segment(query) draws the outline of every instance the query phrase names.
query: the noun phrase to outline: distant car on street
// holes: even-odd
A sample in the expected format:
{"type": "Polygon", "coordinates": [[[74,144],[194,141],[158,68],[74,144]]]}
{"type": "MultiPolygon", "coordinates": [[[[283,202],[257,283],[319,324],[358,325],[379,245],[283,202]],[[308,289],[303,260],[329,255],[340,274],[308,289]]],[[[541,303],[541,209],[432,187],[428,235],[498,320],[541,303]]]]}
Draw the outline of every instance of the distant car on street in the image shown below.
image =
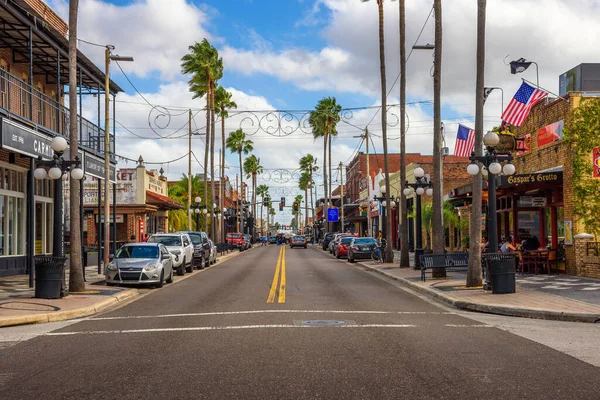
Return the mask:
{"type": "Polygon", "coordinates": [[[231,247],[239,249],[241,251],[245,250],[246,246],[245,247],[244,239],[241,233],[228,233],[226,238],[227,242],[231,247]]]}
{"type": "Polygon", "coordinates": [[[291,237],[290,242],[290,248],[299,247],[307,248],[307,242],[306,238],[302,235],[295,235],[291,237]]]}
{"type": "Polygon", "coordinates": [[[199,269],[202,269],[209,266],[210,251],[208,235],[205,232],[187,231],[185,232],[179,232],[181,233],[185,233],[189,235],[191,240],[194,247],[193,260],[193,266],[199,269]]]}
{"type": "Polygon", "coordinates": [[[185,272],[193,272],[193,263],[194,247],[188,234],[184,233],[170,233],[168,234],[154,234],[149,238],[147,243],[159,243],[164,245],[174,257],[174,263],[173,267],[177,269],[177,274],[181,276],[185,274],[185,272]]]}
{"type": "Polygon", "coordinates": [[[322,248],[323,250],[327,250],[330,242],[333,238],[336,233],[337,235],[337,232],[329,232],[327,233],[326,233],[322,241],[322,248]]]}
{"type": "Polygon", "coordinates": [[[373,251],[377,245],[377,241],[373,238],[369,237],[355,237],[350,243],[347,249],[347,258],[349,262],[353,263],[357,259],[371,259],[371,255],[373,251]]]}
{"type": "Polygon", "coordinates": [[[122,246],[117,252],[105,269],[105,279],[108,286],[119,284],[135,284],[154,285],[157,287],[162,287],[165,280],[169,283],[173,282],[173,257],[165,245],[158,243],[130,243],[122,246]]]}
{"type": "Polygon", "coordinates": [[[268,238],[268,242],[271,244],[277,244],[277,236],[271,236],[268,238]]]}
{"type": "Polygon", "coordinates": [[[350,236],[344,236],[339,239],[339,241],[334,251],[334,253],[335,257],[339,259],[343,257],[347,257],[348,253],[348,248],[350,244],[354,239],[354,237],[350,236]]]}

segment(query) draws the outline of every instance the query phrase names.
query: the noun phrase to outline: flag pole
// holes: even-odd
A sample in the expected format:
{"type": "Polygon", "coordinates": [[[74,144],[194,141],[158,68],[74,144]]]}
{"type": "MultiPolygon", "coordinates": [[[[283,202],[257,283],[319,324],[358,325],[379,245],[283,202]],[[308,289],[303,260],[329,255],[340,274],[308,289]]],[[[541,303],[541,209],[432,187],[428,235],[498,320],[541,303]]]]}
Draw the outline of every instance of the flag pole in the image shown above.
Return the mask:
{"type": "MultiPolygon", "coordinates": [[[[557,94],[552,92],[545,88],[538,86],[539,89],[543,90],[559,99],[563,100],[564,101],[568,102],[570,101],[557,94]]],[[[529,84],[534,85],[534,83],[523,78],[521,78],[522,80],[523,81],[529,84]]]]}

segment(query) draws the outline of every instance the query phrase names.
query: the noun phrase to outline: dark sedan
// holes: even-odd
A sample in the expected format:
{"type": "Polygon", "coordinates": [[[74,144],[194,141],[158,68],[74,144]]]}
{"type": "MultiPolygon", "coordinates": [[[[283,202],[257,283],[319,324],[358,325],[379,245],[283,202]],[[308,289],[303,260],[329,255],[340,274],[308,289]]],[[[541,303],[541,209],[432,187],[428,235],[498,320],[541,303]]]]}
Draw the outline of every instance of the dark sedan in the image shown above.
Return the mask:
{"type": "Polygon", "coordinates": [[[347,257],[349,262],[353,262],[357,259],[371,259],[371,254],[377,244],[376,240],[373,238],[354,238],[348,247],[347,257]]]}
{"type": "Polygon", "coordinates": [[[327,250],[330,242],[333,238],[335,234],[339,233],[337,232],[328,232],[330,233],[326,233],[322,241],[322,248],[323,250],[327,250]]]}
{"type": "Polygon", "coordinates": [[[307,242],[306,238],[302,235],[294,235],[290,240],[290,248],[299,247],[307,248],[307,242]]]}
{"type": "Polygon", "coordinates": [[[268,240],[269,243],[272,244],[277,244],[277,236],[270,236],[268,240]]]}

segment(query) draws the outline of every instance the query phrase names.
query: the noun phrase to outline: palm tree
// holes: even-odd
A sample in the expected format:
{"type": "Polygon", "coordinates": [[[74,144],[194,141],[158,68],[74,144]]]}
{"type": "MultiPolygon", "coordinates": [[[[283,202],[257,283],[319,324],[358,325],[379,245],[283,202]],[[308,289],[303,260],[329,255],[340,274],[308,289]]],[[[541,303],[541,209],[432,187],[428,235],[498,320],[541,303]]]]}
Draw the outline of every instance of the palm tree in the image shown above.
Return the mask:
{"type": "Polygon", "coordinates": [[[311,205],[313,224],[315,220],[313,192],[314,184],[314,177],[313,173],[318,170],[317,159],[310,154],[308,154],[300,159],[300,170],[307,173],[309,177],[308,182],[308,190],[310,190],[310,203],[311,205]]]}
{"type": "MultiPolygon", "coordinates": [[[[188,199],[193,199],[201,195],[205,186],[200,176],[198,175],[192,175],[191,180],[191,186],[192,190],[189,197],[188,194],[188,176],[184,173],[181,179],[173,185],[169,187],[168,192],[169,197],[181,203],[186,203],[188,199]]],[[[187,213],[189,213],[189,209],[187,210],[172,210],[168,212],[170,230],[184,230],[187,226],[187,213]]],[[[201,231],[206,231],[206,223],[199,225],[196,224],[195,219],[193,219],[193,225],[196,230],[201,231]]]]}
{"type": "MultiPolygon", "coordinates": [[[[298,211],[293,211],[293,215],[295,216],[296,227],[300,226],[299,225],[298,216],[300,211],[300,207],[298,207],[298,211]]],[[[297,195],[294,200],[294,203],[296,203],[299,205],[300,205],[303,199],[303,196],[301,195],[297,195]]]]}
{"type": "MultiPolygon", "coordinates": [[[[226,141],[226,146],[232,154],[237,153],[239,157],[240,179],[240,187],[243,193],[243,170],[242,153],[248,155],[253,149],[253,142],[247,138],[242,128],[230,133],[230,134],[226,141]]],[[[240,196],[238,203],[238,214],[241,221],[242,215],[242,208],[243,196],[240,196]]],[[[239,228],[243,228],[243,226],[238,226],[238,232],[240,230],[239,228]]]]}
{"type": "MultiPolygon", "coordinates": [[[[311,181],[310,176],[308,172],[303,172],[299,180],[299,188],[305,192],[304,198],[308,200],[308,191],[311,186],[311,181]]],[[[305,229],[307,225],[308,227],[308,201],[305,201],[305,214],[304,223],[305,229]]]]}
{"type": "Polygon", "coordinates": [[[264,224],[263,217],[263,211],[265,200],[268,196],[269,192],[269,188],[266,184],[262,184],[257,187],[256,191],[256,195],[262,196],[261,197],[260,217],[261,221],[261,236],[263,233],[263,228],[264,224]]]}
{"type": "MultiPolygon", "coordinates": [[[[386,193],[390,193],[389,165],[388,160],[387,127],[387,88],[386,77],[385,54],[384,16],[384,0],[376,0],[378,8],[379,22],[379,47],[381,90],[381,115],[382,135],[384,159],[385,177],[386,193]]],[[[387,213],[386,236],[388,240],[392,238],[392,213],[387,213]]],[[[391,244],[386,247],[386,263],[393,263],[393,250],[391,244]]],[[[361,0],[361,2],[366,2],[370,0],[361,0]]]]}
{"type": "MultiPolygon", "coordinates": [[[[486,14],[486,0],[478,0],[477,35],[477,51],[476,59],[477,63],[476,82],[476,90],[475,141],[474,150],[477,156],[482,156],[483,129],[484,83],[485,57],[485,36],[486,14]]],[[[481,254],[481,233],[480,229],[481,223],[481,209],[480,205],[482,201],[482,184],[481,171],[474,178],[473,185],[472,204],[478,206],[472,208],[470,224],[470,250],[468,270],[466,282],[466,287],[473,287],[482,285],[481,254]]]]}
{"type": "Polygon", "coordinates": [[[341,106],[337,104],[335,97],[326,97],[319,101],[316,106],[314,111],[310,112],[308,121],[313,131],[314,138],[324,137],[324,144],[323,177],[325,197],[325,203],[329,209],[330,204],[330,200],[331,186],[329,182],[329,194],[328,191],[327,156],[327,148],[329,142],[329,178],[331,175],[331,137],[337,135],[337,125],[341,119],[340,114],[342,110],[341,106]]]}
{"type": "MultiPolygon", "coordinates": [[[[215,107],[217,114],[221,120],[221,163],[219,177],[220,177],[219,196],[220,201],[219,208],[221,210],[225,209],[224,200],[225,165],[225,143],[226,139],[225,130],[225,120],[228,118],[230,109],[237,109],[237,104],[232,99],[232,93],[228,92],[221,86],[217,86],[215,93],[215,107]]],[[[220,240],[225,241],[224,232],[223,230],[223,236],[220,240]]],[[[224,226],[224,213],[223,215],[222,226],[224,226]]]]}
{"type": "Polygon", "coordinates": [[[211,222],[211,236],[214,241],[217,242],[216,235],[216,230],[217,224],[214,222],[216,221],[215,208],[216,193],[215,188],[215,167],[214,163],[215,143],[216,132],[215,131],[215,101],[216,81],[222,78],[223,74],[223,66],[221,58],[217,69],[217,74],[211,84],[210,97],[211,95],[211,105],[210,109],[211,117],[211,121],[210,152],[210,161],[211,183],[211,200],[210,204],[211,222]]]}
{"type": "Polygon", "coordinates": [[[260,164],[260,158],[256,157],[254,154],[244,160],[244,169],[246,173],[246,178],[252,178],[252,214],[254,219],[256,219],[256,191],[257,187],[256,183],[257,179],[257,175],[263,173],[263,168],[260,164]]]}
{"type": "MultiPolygon", "coordinates": [[[[76,181],[71,178],[69,187],[70,191],[70,241],[71,245],[70,262],[69,289],[72,292],[83,292],[85,288],[82,270],[82,249],[81,236],[82,228],[80,224],[80,192],[81,188],[80,181],[76,181]]],[[[78,0],[71,0],[69,3],[69,88],[69,101],[73,104],[77,104],[77,85],[78,81],[77,70],[77,36],[78,0]]],[[[77,107],[70,107],[69,137],[71,145],[70,148],[70,159],[73,161],[78,154],[78,140],[77,107]]]]}
{"type": "Polygon", "coordinates": [[[207,39],[203,39],[201,43],[196,43],[189,47],[189,53],[182,58],[182,72],[184,75],[191,74],[192,76],[189,82],[189,89],[193,94],[193,100],[206,95],[206,135],[204,165],[204,198],[208,203],[208,188],[207,181],[208,177],[209,155],[211,147],[212,108],[213,102],[212,90],[216,79],[221,78],[223,67],[222,59],[219,58],[217,50],[209,43],[207,39]]]}

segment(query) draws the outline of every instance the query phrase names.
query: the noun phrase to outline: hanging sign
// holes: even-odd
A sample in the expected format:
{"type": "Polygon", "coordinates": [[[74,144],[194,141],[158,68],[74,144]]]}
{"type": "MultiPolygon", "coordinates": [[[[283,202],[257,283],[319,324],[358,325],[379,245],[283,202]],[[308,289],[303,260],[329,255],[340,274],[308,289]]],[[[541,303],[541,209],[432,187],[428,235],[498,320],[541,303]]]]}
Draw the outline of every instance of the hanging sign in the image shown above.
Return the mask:
{"type": "Polygon", "coordinates": [[[339,221],[339,212],[338,208],[333,207],[328,209],[327,218],[328,216],[328,222],[335,222],[339,221]]]}
{"type": "Polygon", "coordinates": [[[593,178],[600,178],[600,147],[598,147],[593,149],[593,164],[594,162],[593,169],[593,178]]]}

